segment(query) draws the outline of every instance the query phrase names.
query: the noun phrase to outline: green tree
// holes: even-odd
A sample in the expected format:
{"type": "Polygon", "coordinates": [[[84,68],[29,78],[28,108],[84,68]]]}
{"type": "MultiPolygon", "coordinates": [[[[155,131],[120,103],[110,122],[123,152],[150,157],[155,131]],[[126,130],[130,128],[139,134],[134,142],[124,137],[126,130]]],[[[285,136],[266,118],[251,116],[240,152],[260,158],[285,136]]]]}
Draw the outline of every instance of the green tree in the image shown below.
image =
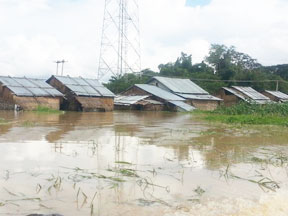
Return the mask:
{"type": "Polygon", "coordinates": [[[119,76],[112,76],[107,84],[105,84],[106,87],[113,92],[113,93],[118,94],[124,91],[135,84],[141,84],[145,83],[152,77],[156,75],[156,73],[149,69],[145,69],[141,71],[141,75],[133,74],[132,73],[126,74],[119,76]]]}
{"type": "Polygon", "coordinates": [[[149,69],[144,69],[141,76],[133,74],[128,74],[118,77],[112,77],[106,86],[112,91],[117,94],[137,83],[146,83],[151,77],[159,75],[169,77],[187,78],[190,79],[212,94],[218,91],[222,87],[235,85],[250,86],[260,91],[267,90],[276,90],[276,82],[266,82],[273,80],[280,80],[279,85],[279,90],[288,93],[288,64],[265,67],[258,63],[257,60],[244,53],[237,51],[234,46],[229,47],[219,44],[212,44],[210,48],[208,56],[205,57],[205,61],[198,64],[192,64],[192,56],[182,52],[175,62],[171,62],[164,64],[160,64],[158,67],[160,72],[156,73],[149,69]],[[238,79],[242,82],[237,82],[238,79]]]}
{"type": "Polygon", "coordinates": [[[240,73],[238,72],[249,71],[254,70],[262,67],[262,65],[258,63],[256,59],[254,59],[247,54],[240,52],[236,51],[235,47],[234,46],[228,47],[224,45],[214,44],[212,44],[210,49],[209,54],[205,59],[206,62],[214,67],[215,71],[215,73],[219,75],[221,79],[226,80],[231,80],[235,79],[236,74],[240,73]]]}

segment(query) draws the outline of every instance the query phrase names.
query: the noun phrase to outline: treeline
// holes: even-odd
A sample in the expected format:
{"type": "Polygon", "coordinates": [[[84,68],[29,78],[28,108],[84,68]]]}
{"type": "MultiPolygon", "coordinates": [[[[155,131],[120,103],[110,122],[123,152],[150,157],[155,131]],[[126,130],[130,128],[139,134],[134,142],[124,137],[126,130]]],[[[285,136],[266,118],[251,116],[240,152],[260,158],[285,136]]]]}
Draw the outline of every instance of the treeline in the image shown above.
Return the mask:
{"type": "Polygon", "coordinates": [[[228,87],[233,85],[250,86],[259,91],[268,90],[275,90],[277,85],[276,79],[278,82],[278,86],[279,90],[288,93],[288,64],[272,66],[266,67],[257,62],[257,60],[244,53],[238,52],[233,46],[229,47],[217,44],[212,44],[209,53],[201,63],[192,64],[192,56],[181,52],[181,56],[174,62],[159,65],[159,74],[149,69],[141,70],[141,76],[133,74],[128,74],[118,77],[112,77],[106,85],[109,89],[115,93],[120,93],[131,86],[137,83],[141,84],[147,82],[152,76],[163,76],[179,78],[186,78],[190,79],[212,94],[218,91],[222,87],[228,87]]]}

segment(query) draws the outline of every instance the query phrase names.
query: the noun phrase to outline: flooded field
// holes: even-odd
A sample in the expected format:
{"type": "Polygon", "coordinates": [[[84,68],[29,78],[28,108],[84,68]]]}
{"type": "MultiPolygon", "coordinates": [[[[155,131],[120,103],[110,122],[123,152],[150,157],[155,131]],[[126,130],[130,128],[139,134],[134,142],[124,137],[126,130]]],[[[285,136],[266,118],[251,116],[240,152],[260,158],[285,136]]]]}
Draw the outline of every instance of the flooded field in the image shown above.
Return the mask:
{"type": "Polygon", "coordinates": [[[0,215],[27,215],[33,213],[57,213],[69,216],[79,215],[116,216],[136,216],[209,215],[232,215],[236,216],[245,215],[288,215],[288,129],[284,127],[258,126],[239,126],[216,124],[198,120],[193,115],[161,112],[157,113],[141,112],[85,113],[45,114],[30,112],[19,113],[9,112],[0,112],[0,215]]]}

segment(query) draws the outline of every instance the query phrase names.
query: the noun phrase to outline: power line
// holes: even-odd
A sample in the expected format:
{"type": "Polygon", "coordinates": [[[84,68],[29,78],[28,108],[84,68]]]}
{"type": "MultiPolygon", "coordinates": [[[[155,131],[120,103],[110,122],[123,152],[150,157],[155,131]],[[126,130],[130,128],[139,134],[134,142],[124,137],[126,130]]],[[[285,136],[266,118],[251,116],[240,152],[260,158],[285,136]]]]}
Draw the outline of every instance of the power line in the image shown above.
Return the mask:
{"type": "Polygon", "coordinates": [[[195,81],[213,82],[230,82],[245,83],[254,83],[269,82],[279,82],[288,83],[287,81],[281,80],[257,80],[259,81],[255,80],[222,80],[206,79],[198,79],[190,78],[190,80],[195,81]]]}

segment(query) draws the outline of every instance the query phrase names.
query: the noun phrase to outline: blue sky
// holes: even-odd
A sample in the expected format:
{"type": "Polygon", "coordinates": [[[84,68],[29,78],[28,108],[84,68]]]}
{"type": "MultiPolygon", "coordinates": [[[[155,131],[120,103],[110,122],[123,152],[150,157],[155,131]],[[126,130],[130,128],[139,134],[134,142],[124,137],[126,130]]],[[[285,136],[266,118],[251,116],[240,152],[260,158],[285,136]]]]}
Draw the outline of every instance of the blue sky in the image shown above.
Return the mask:
{"type": "Polygon", "coordinates": [[[196,7],[197,6],[204,6],[210,4],[212,0],[187,0],[186,2],[186,6],[196,7]]]}

